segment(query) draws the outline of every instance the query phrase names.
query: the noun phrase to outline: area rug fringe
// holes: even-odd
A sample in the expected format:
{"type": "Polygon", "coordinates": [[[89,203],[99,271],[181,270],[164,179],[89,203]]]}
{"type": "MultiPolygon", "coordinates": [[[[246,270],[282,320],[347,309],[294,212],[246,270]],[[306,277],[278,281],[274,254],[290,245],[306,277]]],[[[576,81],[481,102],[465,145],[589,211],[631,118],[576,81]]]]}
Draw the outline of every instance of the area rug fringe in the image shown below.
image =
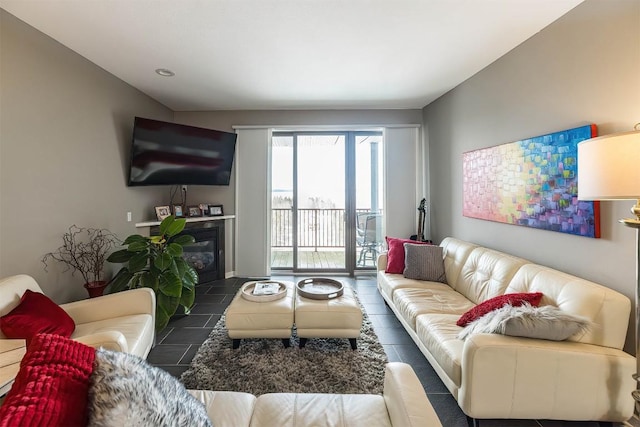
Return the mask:
{"type": "Polygon", "coordinates": [[[371,393],[378,394],[382,392],[384,377],[384,367],[388,359],[367,315],[363,311],[363,324],[357,350],[352,350],[347,339],[309,339],[304,349],[298,348],[299,340],[295,335],[291,338],[291,347],[285,349],[280,339],[243,339],[239,349],[233,350],[225,326],[225,315],[218,321],[209,337],[202,345],[194,357],[188,370],[183,373],[180,379],[188,389],[221,390],[247,392],[256,395],[275,392],[304,393],[341,393],[354,394],[371,393]]]}

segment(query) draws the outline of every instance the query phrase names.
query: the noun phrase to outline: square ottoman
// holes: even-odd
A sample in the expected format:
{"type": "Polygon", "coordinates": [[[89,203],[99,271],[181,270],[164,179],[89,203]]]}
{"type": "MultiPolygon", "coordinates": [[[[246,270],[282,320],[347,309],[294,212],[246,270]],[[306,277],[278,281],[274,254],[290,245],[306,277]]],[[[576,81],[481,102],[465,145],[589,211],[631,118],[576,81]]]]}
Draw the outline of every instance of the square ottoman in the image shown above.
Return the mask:
{"type": "Polygon", "coordinates": [[[353,350],[357,348],[356,340],[360,335],[363,317],[361,309],[351,288],[345,285],[343,295],[332,299],[320,300],[305,298],[296,293],[295,300],[295,321],[298,337],[300,337],[300,348],[304,347],[308,338],[348,338],[353,350]]]}
{"type": "Polygon", "coordinates": [[[295,289],[292,282],[281,282],[287,287],[286,294],[283,298],[274,301],[262,302],[249,301],[242,296],[242,290],[237,293],[227,309],[225,321],[229,336],[233,341],[233,349],[239,348],[241,338],[281,338],[285,348],[289,346],[294,319],[294,301],[295,289]]]}

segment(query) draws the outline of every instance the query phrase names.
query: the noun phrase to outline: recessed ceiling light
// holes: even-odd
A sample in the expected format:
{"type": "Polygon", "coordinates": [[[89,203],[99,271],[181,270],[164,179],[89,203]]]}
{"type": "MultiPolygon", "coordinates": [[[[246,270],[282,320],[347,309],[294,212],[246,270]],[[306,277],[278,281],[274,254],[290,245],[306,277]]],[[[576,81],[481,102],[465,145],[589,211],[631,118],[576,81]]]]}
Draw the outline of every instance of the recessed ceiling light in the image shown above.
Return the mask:
{"type": "Polygon", "coordinates": [[[158,68],[160,69],[156,69],[155,71],[158,75],[166,77],[171,77],[175,75],[175,73],[170,70],[162,68],[158,68]]]}

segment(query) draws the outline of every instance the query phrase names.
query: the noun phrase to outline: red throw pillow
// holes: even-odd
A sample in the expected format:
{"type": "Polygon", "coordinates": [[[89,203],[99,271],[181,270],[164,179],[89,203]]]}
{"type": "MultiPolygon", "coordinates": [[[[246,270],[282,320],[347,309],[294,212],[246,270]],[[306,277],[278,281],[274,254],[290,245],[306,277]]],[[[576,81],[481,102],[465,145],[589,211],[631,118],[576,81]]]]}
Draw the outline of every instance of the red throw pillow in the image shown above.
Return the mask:
{"type": "Polygon", "coordinates": [[[387,255],[387,265],[385,271],[386,273],[397,274],[403,274],[405,266],[405,254],[404,243],[421,244],[428,244],[428,243],[409,239],[405,239],[386,237],[388,250],[387,255]]]}
{"type": "Polygon", "coordinates": [[[525,302],[537,307],[540,303],[543,296],[539,291],[535,293],[515,293],[500,295],[485,301],[477,305],[462,315],[456,323],[459,326],[463,327],[482,316],[494,310],[496,310],[508,304],[509,304],[515,307],[520,306],[525,302]]]}
{"type": "Polygon", "coordinates": [[[39,333],[57,334],[69,338],[75,329],[75,324],[73,320],[67,313],[48,297],[41,293],[32,291],[27,289],[21,298],[20,304],[7,314],[0,318],[0,328],[6,337],[11,338],[21,338],[29,340],[39,333]]]}
{"type": "Polygon", "coordinates": [[[0,409],[0,427],[31,426],[86,426],[88,419],[87,407],[89,386],[95,358],[95,349],[81,343],[58,335],[38,334],[32,339],[22,360],[20,368],[14,383],[0,409]]]}

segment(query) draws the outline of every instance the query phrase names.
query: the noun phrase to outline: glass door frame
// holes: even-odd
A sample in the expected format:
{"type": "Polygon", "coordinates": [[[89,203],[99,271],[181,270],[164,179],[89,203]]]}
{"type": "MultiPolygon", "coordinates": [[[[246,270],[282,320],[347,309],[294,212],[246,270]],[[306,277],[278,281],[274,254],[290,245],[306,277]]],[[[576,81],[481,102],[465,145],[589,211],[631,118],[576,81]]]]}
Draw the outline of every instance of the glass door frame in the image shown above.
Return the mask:
{"type": "Polygon", "coordinates": [[[356,195],[357,191],[356,184],[356,136],[380,136],[383,141],[384,135],[382,130],[372,129],[370,130],[326,130],[312,131],[308,130],[292,131],[273,131],[272,137],[292,137],[293,149],[293,175],[292,226],[292,245],[293,259],[291,268],[287,267],[272,267],[273,270],[283,270],[295,273],[312,273],[320,270],[332,273],[347,273],[352,277],[355,272],[366,271],[371,271],[371,267],[358,267],[356,256],[357,252],[356,235],[356,195]],[[298,268],[298,260],[298,189],[298,136],[311,135],[317,136],[330,135],[344,136],[345,144],[345,171],[344,202],[345,208],[344,219],[345,223],[344,244],[344,268],[323,269],[317,268],[298,268]]]}

